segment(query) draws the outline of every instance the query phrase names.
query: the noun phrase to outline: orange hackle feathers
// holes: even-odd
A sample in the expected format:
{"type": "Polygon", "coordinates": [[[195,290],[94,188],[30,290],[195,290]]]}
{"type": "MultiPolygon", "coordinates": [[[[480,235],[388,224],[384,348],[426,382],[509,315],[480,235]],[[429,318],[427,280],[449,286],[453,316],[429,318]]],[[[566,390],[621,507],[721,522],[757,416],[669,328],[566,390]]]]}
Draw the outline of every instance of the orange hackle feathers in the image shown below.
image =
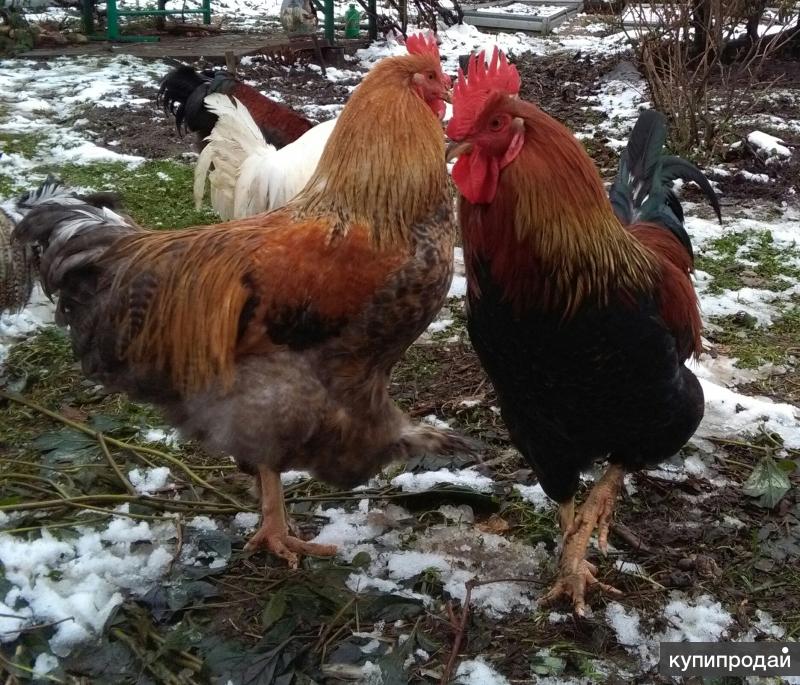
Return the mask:
{"type": "Polygon", "coordinates": [[[469,62],[468,77],[464,75],[463,70],[459,68],[457,80],[453,92],[453,103],[454,113],[447,127],[447,136],[458,141],[470,132],[475,121],[479,117],[491,94],[498,93],[514,96],[518,95],[521,84],[520,76],[515,66],[509,63],[506,56],[495,45],[488,65],[486,61],[485,51],[472,55],[469,62]]]}
{"type": "Polygon", "coordinates": [[[445,147],[440,123],[427,105],[410,86],[412,75],[429,69],[442,73],[437,50],[420,53],[385,59],[372,69],[353,93],[341,114],[314,173],[303,190],[288,206],[307,216],[337,215],[340,227],[352,222],[370,226],[375,246],[395,246],[408,243],[412,225],[449,197],[448,180],[444,170],[445,147]],[[387,145],[386,140],[395,140],[395,145],[387,145]]]}
{"type": "Polygon", "coordinates": [[[122,356],[140,373],[169,378],[171,387],[183,394],[204,389],[213,381],[230,388],[239,355],[269,352],[276,344],[270,337],[264,317],[269,307],[302,307],[310,302],[325,319],[346,320],[361,308],[382,282],[413,252],[412,227],[441,215],[442,232],[453,228],[448,216],[450,202],[441,125],[429,107],[412,88],[412,75],[424,70],[441,70],[439,59],[429,48],[424,53],[386,59],[376,65],[354,92],[340,116],[316,170],[303,191],[282,210],[214,226],[178,232],[147,232],[126,239],[114,253],[120,264],[113,287],[137,307],[122,307],[116,314],[122,356]]]}

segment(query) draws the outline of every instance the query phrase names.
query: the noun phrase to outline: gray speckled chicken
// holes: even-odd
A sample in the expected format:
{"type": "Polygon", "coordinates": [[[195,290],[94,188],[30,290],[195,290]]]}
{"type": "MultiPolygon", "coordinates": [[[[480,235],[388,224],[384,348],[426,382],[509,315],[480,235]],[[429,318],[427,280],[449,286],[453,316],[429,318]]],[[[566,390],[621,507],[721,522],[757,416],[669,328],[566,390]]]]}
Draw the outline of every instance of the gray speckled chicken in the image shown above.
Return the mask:
{"type": "Polygon", "coordinates": [[[14,225],[10,217],[0,209],[0,313],[8,311],[15,312],[22,308],[29,300],[35,279],[35,272],[34,255],[31,247],[20,242],[12,237],[14,225]]]}
{"type": "Polygon", "coordinates": [[[413,341],[424,331],[444,302],[452,275],[455,232],[448,189],[441,118],[451,82],[442,72],[435,41],[412,36],[408,42],[409,55],[383,60],[368,74],[347,103],[315,173],[302,193],[281,210],[211,227],[181,231],[146,232],[110,210],[63,202],[60,188],[46,185],[32,201],[40,203],[17,228],[21,239],[43,245],[42,279],[47,292],[59,292],[58,321],[70,324],[73,346],[86,374],[110,387],[162,406],[186,435],[202,440],[207,447],[233,455],[245,470],[258,474],[264,520],[248,546],[263,546],[296,566],[298,553],[332,555],[336,548],[302,541],[288,534],[280,477],[281,470],[307,469],[327,482],[348,486],[365,480],[388,462],[424,452],[469,452],[472,444],[453,433],[411,423],[387,395],[390,370],[413,341]]]}

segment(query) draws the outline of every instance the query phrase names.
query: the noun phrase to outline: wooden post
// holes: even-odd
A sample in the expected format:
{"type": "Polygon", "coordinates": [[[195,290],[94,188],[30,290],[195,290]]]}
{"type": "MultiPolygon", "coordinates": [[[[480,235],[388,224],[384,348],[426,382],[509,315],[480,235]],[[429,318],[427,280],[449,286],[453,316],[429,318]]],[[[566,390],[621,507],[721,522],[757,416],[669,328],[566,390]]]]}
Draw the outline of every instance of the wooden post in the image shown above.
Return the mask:
{"type": "Polygon", "coordinates": [[[376,40],[378,32],[377,29],[377,22],[376,18],[377,14],[377,4],[376,0],[368,0],[368,36],[370,40],[376,40]]]}
{"type": "Polygon", "coordinates": [[[334,18],[334,4],[333,0],[325,0],[324,5],[324,35],[330,46],[335,45],[334,18]]]}
{"type": "Polygon", "coordinates": [[[94,4],[94,0],[82,0],[81,5],[84,31],[87,36],[91,36],[94,32],[94,22],[93,18],[94,4]]]}
{"type": "MultiPolygon", "coordinates": [[[[156,18],[155,25],[158,30],[164,30],[166,23],[166,16],[162,14],[163,15],[157,15],[156,18]]],[[[165,10],[166,6],[166,0],[158,0],[157,5],[157,10],[161,11],[165,10]]]]}
{"type": "Polygon", "coordinates": [[[226,70],[232,74],[235,74],[237,64],[237,60],[233,51],[225,51],[224,56],[225,58],[226,70]]]}
{"type": "Polygon", "coordinates": [[[202,0],[203,18],[203,23],[207,25],[211,25],[211,5],[210,0],[202,0]]]}

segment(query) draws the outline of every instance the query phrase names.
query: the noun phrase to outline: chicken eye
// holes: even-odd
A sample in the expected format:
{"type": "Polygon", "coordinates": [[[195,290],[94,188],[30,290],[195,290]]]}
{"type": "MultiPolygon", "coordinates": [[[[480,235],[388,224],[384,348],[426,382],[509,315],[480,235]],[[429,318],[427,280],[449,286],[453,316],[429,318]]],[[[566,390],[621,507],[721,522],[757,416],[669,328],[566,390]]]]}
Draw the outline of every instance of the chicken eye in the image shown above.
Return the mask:
{"type": "Polygon", "coordinates": [[[499,117],[495,117],[489,122],[489,126],[491,131],[498,131],[502,128],[503,124],[503,120],[499,117]]]}
{"type": "Polygon", "coordinates": [[[433,80],[435,79],[435,75],[433,72],[429,72],[428,74],[428,78],[429,80],[433,80]]]}

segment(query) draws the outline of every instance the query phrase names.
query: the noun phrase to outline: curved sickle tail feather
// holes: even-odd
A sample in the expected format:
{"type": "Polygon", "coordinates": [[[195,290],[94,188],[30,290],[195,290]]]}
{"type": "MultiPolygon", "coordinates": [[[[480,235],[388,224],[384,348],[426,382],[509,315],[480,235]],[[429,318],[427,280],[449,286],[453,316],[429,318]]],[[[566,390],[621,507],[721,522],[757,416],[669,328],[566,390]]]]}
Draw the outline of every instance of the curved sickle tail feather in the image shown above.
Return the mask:
{"type": "Polygon", "coordinates": [[[194,176],[194,198],[197,209],[201,206],[205,194],[206,178],[209,180],[211,205],[224,221],[251,215],[268,209],[269,177],[266,171],[276,149],[265,141],[262,132],[247,109],[238,99],[220,94],[210,94],[205,99],[206,106],[217,120],[198,159],[194,176]],[[254,204],[252,212],[247,202],[254,204]]]}
{"type": "MultiPolygon", "coordinates": [[[[100,261],[109,247],[120,237],[142,230],[128,218],[103,205],[104,194],[80,198],[54,178],[48,178],[37,190],[29,192],[19,200],[18,207],[25,215],[14,230],[14,237],[22,243],[35,246],[40,252],[39,273],[44,291],[50,296],[59,293],[57,323],[72,325],[71,315],[77,305],[91,300],[92,293],[86,290],[95,286],[100,261]],[[95,206],[92,201],[101,205],[95,206]]],[[[115,196],[109,196],[109,201],[116,201],[115,196]]]]}
{"type": "Polygon", "coordinates": [[[206,136],[212,129],[217,118],[205,110],[203,99],[208,91],[212,78],[204,74],[199,73],[189,66],[180,66],[169,72],[161,82],[156,99],[157,104],[161,106],[165,113],[174,115],[178,132],[182,134],[184,130],[205,132],[206,136]]]}
{"type": "Polygon", "coordinates": [[[670,182],[677,179],[695,182],[706,197],[721,221],[721,210],[717,196],[704,174],[694,164],[675,156],[663,155],[663,149],[667,136],[666,118],[659,112],[645,109],[640,115],[631,134],[626,148],[621,155],[618,174],[609,192],[611,203],[617,218],[625,225],[646,222],[662,226],[674,234],[681,242],[689,253],[693,254],[690,238],[683,225],[684,215],[680,202],[669,186],[670,182]]]}

